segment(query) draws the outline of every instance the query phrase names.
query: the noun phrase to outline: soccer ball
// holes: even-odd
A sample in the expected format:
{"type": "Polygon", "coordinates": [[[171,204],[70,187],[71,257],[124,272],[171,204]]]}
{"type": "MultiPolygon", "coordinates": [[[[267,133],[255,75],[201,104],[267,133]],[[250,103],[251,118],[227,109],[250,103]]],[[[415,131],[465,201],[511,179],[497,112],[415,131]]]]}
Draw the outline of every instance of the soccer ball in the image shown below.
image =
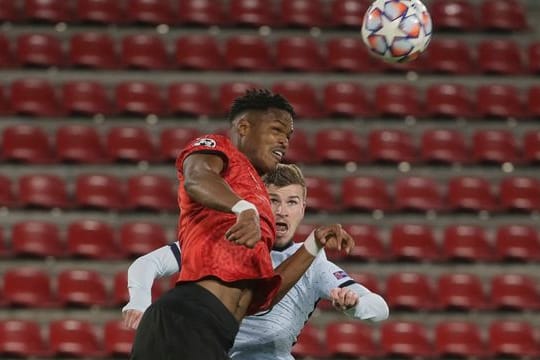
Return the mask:
{"type": "Polygon", "coordinates": [[[430,14],[424,5],[420,0],[375,0],[365,13],[362,26],[362,39],[372,54],[389,62],[408,62],[417,58],[427,47],[430,41],[432,32],[432,23],[430,14]]]}

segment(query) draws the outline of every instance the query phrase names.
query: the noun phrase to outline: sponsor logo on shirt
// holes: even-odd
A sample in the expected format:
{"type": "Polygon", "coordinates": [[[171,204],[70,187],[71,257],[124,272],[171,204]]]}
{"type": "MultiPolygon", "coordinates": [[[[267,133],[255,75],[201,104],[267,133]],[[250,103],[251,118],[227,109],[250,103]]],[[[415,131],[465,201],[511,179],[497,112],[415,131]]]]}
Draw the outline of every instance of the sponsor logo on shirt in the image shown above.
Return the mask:
{"type": "Polygon", "coordinates": [[[215,148],[216,144],[215,140],[208,138],[200,138],[199,140],[198,138],[194,144],[194,146],[202,146],[215,148]]]}
{"type": "Polygon", "coordinates": [[[344,278],[349,277],[349,276],[345,271],[341,270],[342,271],[337,271],[333,273],[336,279],[340,280],[344,278]]]}

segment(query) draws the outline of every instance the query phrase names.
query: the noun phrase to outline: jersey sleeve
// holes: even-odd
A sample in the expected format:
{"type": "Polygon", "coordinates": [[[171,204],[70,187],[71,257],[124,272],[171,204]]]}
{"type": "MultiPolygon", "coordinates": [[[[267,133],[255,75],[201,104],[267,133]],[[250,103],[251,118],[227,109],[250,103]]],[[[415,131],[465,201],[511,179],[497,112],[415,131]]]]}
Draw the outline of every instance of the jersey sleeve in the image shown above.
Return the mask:
{"type": "Polygon", "coordinates": [[[227,138],[220,135],[208,134],[195,139],[181,151],[176,161],[176,167],[178,171],[182,172],[183,163],[187,157],[195,153],[212,154],[220,156],[224,162],[224,169],[226,168],[231,156],[231,149],[230,144],[227,138]]]}

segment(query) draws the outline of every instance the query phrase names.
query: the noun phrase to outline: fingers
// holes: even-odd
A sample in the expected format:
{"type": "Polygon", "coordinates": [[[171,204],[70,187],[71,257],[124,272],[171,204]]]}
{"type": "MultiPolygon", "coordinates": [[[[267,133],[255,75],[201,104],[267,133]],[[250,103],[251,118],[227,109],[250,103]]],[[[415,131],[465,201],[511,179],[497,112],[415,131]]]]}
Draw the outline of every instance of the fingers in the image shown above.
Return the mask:
{"type": "Polygon", "coordinates": [[[138,326],[141,320],[143,313],[143,312],[136,310],[128,310],[123,313],[123,323],[126,328],[133,329],[137,329],[138,326]]]}
{"type": "Polygon", "coordinates": [[[239,245],[243,245],[252,249],[261,238],[261,234],[258,217],[256,214],[257,213],[245,211],[240,214],[237,219],[237,223],[230,227],[225,234],[225,238],[229,241],[233,242],[239,245]]]}
{"type": "Polygon", "coordinates": [[[342,248],[347,252],[345,253],[349,254],[353,248],[355,244],[355,242],[353,238],[346,232],[343,229],[342,232],[342,248]]]}
{"type": "Polygon", "coordinates": [[[331,290],[331,297],[333,306],[338,310],[342,310],[341,311],[349,309],[357,305],[359,297],[355,292],[347,288],[335,288],[331,290]]]}

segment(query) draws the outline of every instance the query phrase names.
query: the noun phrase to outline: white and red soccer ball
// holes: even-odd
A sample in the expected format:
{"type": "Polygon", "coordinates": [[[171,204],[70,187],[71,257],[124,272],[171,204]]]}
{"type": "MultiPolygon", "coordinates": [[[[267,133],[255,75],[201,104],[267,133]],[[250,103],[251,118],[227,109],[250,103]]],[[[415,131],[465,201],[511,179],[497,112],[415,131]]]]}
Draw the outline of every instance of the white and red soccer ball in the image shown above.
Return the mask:
{"type": "Polygon", "coordinates": [[[430,14],[424,4],[419,0],[375,0],[368,9],[365,14],[362,26],[362,39],[372,54],[389,62],[407,62],[416,59],[427,47],[430,41],[432,32],[432,22],[430,14]]]}

